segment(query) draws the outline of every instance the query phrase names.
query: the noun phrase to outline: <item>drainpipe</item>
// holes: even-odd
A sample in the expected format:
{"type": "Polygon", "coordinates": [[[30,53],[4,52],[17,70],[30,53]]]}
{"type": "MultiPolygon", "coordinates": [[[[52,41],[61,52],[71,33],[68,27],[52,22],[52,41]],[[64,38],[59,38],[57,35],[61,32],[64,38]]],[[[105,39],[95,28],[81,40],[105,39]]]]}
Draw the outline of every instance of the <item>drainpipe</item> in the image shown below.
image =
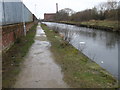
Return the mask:
{"type": "Polygon", "coordinates": [[[5,13],[5,9],[4,0],[2,0],[2,9],[3,7],[2,12],[2,16],[3,16],[2,18],[3,22],[2,20],[2,25],[5,25],[6,23],[5,13]]]}
{"type": "Polygon", "coordinates": [[[26,36],[26,27],[25,23],[25,19],[24,15],[25,17],[24,13],[25,15],[24,10],[24,6],[23,1],[21,2],[22,6],[22,12],[23,16],[22,14],[23,18],[23,26],[24,32],[24,36],[26,36]]]}

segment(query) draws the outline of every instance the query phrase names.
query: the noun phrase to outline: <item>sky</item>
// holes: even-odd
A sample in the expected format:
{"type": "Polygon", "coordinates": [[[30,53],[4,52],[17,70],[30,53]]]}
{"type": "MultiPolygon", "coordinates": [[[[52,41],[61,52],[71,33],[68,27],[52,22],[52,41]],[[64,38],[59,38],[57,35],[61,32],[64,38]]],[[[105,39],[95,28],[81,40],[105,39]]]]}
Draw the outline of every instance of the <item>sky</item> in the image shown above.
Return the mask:
{"type": "Polygon", "coordinates": [[[77,12],[77,11],[81,11],[87,9],[92,8],[102,2],[106,2],[109,0],[22,0],[23,2],[30,11],[36,15],[39,20],[39,18],[42,19],[44,18],[44,13],[56,13],[56,3],[58,3],[58,10],[64,9],[65,8],[69,8],[77,12]]]}

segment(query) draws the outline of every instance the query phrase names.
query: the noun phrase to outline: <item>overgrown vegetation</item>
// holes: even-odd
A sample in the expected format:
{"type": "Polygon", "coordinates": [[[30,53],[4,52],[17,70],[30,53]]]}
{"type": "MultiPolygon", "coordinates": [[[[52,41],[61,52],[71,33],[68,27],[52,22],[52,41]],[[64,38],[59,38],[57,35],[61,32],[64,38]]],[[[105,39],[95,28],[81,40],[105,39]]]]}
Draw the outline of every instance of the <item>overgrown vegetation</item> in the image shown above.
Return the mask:
{"type": "Polygon", "coordinates": [[[59,33],[54,32],[54,30],[50,30],[46,25],[42,24],[42,27],[45,31],[48,39],[51,43],[52,44],[51,49],[55,57],[56,62],[61,66],[62,70],[63,73],[64,71],[64,79],[71,87],[80,88],[117,88],[118,86],[117,87],[118,82],[106,71],[99,66],[99,65],[92,61],[83,54],[76,49],[68,43],[61,38],[59,34],[59,33]]]}
{"type": "Polygon", "coordinates": [[[24,60],[24,58],[29,50],[29,49],[34,42],[34,38],[36,31],[36,26],[38,25],[34,25],[29,31],[28,33],[27,31],[27,35],[22,37],[18,38],[13,46],[6,52],[2,54],[2,87],[5,88],[11,88],[14,84],[16,80],[16,77],[19,73],[21,69],[20,70],[20,66],[24,60]]]}
{"type": "Polygon", "coordinates": [[[76,21],[80,22],[82,21],[97,20],[118,20],[119,15],[118,11],[120,10],[119,3],[115,0],[108,0],[107,2],[103,2],[99,4],[96,6],[95,6],[91,9],[87,9],[82,11],[76,12],[71,9],[67,8],[61,10],[56,14],[55,19],[57,21],[76,21]]]}

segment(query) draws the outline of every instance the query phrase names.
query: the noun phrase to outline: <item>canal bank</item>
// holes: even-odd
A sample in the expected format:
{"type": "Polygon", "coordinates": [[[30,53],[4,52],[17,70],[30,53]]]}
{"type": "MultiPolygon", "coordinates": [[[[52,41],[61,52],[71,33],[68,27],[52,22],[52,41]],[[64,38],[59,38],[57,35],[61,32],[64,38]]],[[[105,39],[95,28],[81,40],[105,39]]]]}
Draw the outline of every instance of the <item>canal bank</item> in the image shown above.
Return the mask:
{"type": "Polygon", "coordinates": [[[120,38],[119,39],[119,35],[118,33],[103,31],[105,30],[99,30],[83,27],[78,27],[74,25],[61,24],[59,23],[45,22],[49,28],[54,29],[54,30],[59,32],[68,37],[70,44],[74,46],[77,49],[81,51],[82,49],[82,53],[83,53],[98,64],[103,68],[107,70],[109,72],[115,77],[117,78],[118,76],[118,62],[119,64],[118,53],[119,55],[118,49],[119,47],[118,42],[120,38]],[[82,42],[83,44],[80,43],[82,42]]]}
{"type": "Polygon", "coordinates": [[[82,88],[113,88],[118,87],[118,83],[117,80],[114,79],[111,74],[110,74],[105,70],[103,69],[97,64],[93,61],[92,61],[83,54],[76,49],[71,45],[65,41],[60,37],[59,33],[55,32],[47,27],[47,26],[42,24],[42,27],[45,31],[49,41],[50,41],[52,46],[51,45],[51,50],[53,53],[55,57],[56,62],[61,65],[62,70],[64,73],[64,81],[68,83],[71,87],[82,88]]]}
{"type": "Polygon", "coordinates": [[[67,21],[58,21],[55,23],[61,23],[70,25],[74,25],[79,27],[83,27],[95,29],[108,31],[111,32],[119,32],[120,34],[120,29],[119,22],[117,21],[96,21],[92,20],[94,21],[79,22],[67,21]]]}

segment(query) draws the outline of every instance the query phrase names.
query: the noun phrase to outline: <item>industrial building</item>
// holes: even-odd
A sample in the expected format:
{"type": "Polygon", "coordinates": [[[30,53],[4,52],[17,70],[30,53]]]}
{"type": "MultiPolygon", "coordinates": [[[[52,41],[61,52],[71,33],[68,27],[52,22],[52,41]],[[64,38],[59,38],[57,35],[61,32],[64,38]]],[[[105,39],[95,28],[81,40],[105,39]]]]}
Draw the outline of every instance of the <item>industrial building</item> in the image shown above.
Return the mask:
{"type": "Polygon", "coordinates": [[[56,3],[56,13],[46,13],[44,15],[44,21],[54,21],[54,18],[56,14],[57,12],[58,14],[58,3],[56,3]]]}

